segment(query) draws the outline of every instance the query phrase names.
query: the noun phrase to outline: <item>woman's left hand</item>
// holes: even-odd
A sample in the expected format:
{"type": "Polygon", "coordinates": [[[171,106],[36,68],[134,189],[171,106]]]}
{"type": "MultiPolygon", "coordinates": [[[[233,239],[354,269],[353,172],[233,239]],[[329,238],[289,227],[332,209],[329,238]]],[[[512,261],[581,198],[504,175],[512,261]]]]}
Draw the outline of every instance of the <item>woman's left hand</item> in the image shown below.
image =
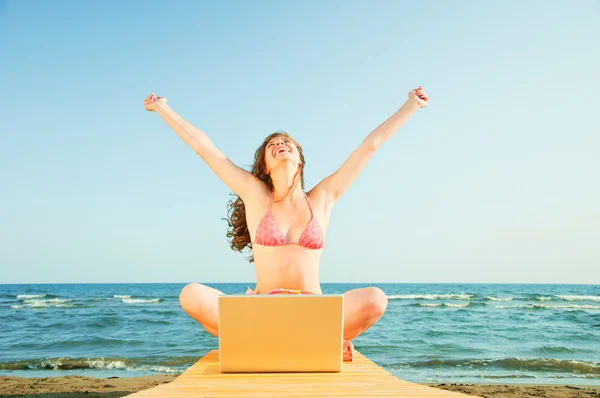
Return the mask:
{"type": "Polygon", "coordinates": [[[426,107],[428,104],[428,99],[427,95],[423,89],[421,85],[416,89],[412,90],[408,93],[409,101],[414,101],[422,108],[426,107]]]}

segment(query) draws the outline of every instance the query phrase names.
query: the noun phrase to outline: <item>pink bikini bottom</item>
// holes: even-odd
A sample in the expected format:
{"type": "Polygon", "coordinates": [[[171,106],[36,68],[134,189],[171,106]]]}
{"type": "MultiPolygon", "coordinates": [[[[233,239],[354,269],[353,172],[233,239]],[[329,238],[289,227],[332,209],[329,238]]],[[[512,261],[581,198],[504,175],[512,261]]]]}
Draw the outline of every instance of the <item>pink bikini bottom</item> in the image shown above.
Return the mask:
{"type": "MultiPolygon", "coordinates": [[[[307,291],[299,290],[282,288],[278,288],[268,292],[267,294],[315,294],[307,291]]],[[[245,294],[255,294],[253,290],[249,287],[245,294]]]]}

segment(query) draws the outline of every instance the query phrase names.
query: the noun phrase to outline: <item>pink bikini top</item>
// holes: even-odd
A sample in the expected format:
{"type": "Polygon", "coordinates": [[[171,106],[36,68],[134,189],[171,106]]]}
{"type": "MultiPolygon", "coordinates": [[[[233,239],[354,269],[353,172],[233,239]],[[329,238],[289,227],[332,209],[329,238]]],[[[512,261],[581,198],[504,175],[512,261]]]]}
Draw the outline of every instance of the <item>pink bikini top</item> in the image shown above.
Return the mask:
{"type": "Polygon", "coordinates": [[[298,243],[288,243],[285,237],[279,228],[271,212],[271,206],[273,198],[273,193],[272,191],[267,212],[260,222],[257,228],[254,244],[266,246],[277,246],[289,244],[297,244],[308,249],[321,249],[324,245],[324,240],[323,231],[319,223],[314,217],[310,202],[306,194],[304,194],[308,204],[311,214],[311,218],[300,237],[298,243]]]}

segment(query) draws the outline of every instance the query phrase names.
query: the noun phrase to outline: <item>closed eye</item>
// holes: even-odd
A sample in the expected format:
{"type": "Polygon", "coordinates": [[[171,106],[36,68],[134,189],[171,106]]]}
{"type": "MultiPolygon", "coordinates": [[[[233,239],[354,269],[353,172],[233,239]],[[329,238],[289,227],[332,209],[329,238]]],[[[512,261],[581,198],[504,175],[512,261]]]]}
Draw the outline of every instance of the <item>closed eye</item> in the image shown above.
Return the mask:
{"type": "MultiPolygon", "coordinates": [[[[267,144],[266,149],[268,149],[275,145],[275,143],[273,142],[271,142],[267,144]]],[[[291,144],[293,142],[289,139],[285,139],[283,142],[287,144],[291,144]]]]}

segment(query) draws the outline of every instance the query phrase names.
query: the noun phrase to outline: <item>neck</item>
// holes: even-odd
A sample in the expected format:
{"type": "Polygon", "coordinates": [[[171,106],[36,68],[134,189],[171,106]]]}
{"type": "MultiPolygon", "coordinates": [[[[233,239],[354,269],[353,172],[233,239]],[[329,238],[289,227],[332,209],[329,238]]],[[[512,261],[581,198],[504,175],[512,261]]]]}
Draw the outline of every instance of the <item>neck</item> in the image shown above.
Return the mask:
{"type": "Polygon", "coordinates": [[[282,201],[291,202],[304,195],[301,184],[301,176],[298,172],[298,169],[294,167],[283,167],[271,173],[271,179],[274,187],[273,198],[274,201],[282,201]]]}

